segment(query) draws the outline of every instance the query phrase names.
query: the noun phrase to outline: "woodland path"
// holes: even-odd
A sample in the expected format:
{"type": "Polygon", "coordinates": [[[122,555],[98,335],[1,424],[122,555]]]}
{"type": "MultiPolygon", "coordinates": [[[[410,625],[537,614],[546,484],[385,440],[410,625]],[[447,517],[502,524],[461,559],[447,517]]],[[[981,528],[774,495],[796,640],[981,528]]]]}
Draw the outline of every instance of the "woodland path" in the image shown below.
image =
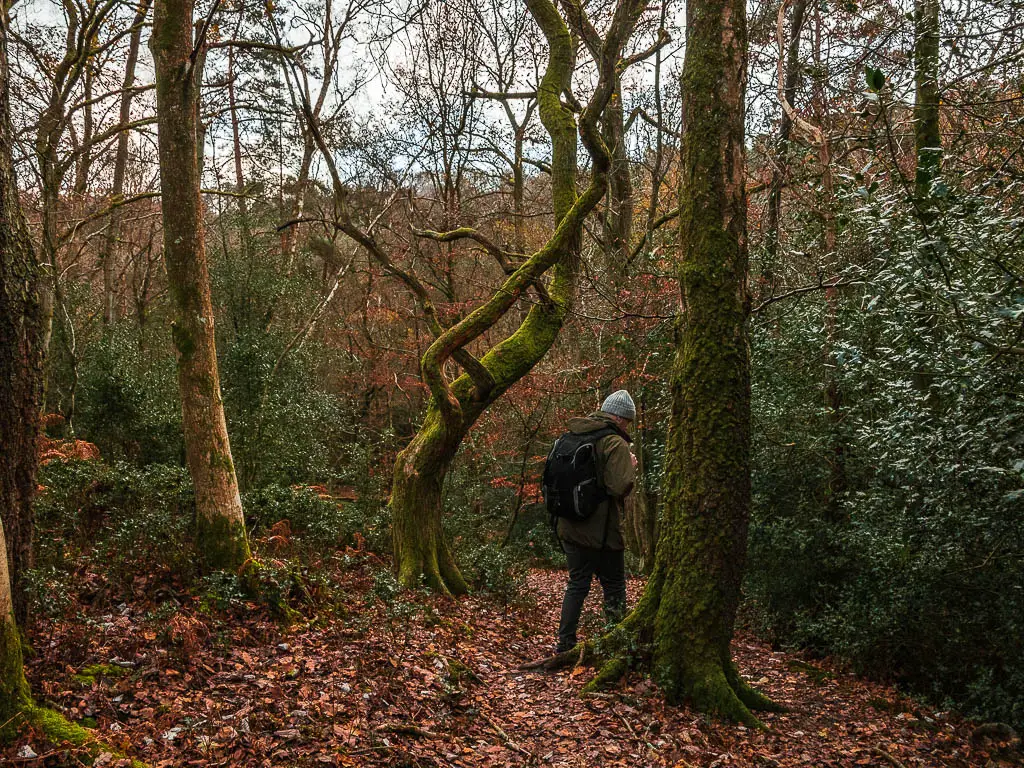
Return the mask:
{"type": "MultiPolygon", "coordinates": [[[[41,698],[58,705],[72,718],[93,717],[104,740],[123,746],[152,766],[563,766],[699,766],[719,768],[730,766],[1012,766],[1013,755],[970,742],[971,724],[904,699],[891,688],[813,666],[742,634],[734,646],[741,671],[790,712],[766,716],[767,733],[707,721],[684,708],[665,707],[652,684],[635,676],[611,694],[581,699],[579,692],[591,672],[585,668],[554,673],[519,672],[518,666],[549,652],[565,578],[561,571],[532,571],[527,578],[537,604],[530,608],[505,607],[489,595],[474,596],[452,603],[433,598],[387,598],[366,560],[340,570],[333,588],[346,595],[341,606],[285,630],[256,611],[225,615],[205,609],[197,598],[184,598],[176,609],[145,604],[146,583],[136,583],[141,596],[112,613],[39,627],[52,640],[31,663],[30,680],[41,698]],[[111,663],[92,680],[73,676],[87,666],[111,663]]],[[[60,751],[31,734],[0,754],[19,766],[54,765],[60,751]],[[17,760],[18,750],[26,746],[49,761],[17,760]]],[[[598,628],[599,590],[595,583],[585,611],[584,633],[598,628]]],[[[630,582],[633,601],[641,584],[630,582]]]]}

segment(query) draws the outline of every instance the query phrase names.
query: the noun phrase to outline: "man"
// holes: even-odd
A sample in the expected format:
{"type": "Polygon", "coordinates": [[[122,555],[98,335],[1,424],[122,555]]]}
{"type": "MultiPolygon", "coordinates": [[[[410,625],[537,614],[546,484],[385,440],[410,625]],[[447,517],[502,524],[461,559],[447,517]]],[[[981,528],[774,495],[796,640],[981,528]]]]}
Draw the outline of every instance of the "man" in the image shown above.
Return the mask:
{"type": "Polygon", "coordinates": [[[595,443],[597,468],[608,498],[599,504],[592,515],[581,521],[559,517],[557,531],[566,555],[569,579],[563,601],[556,652],[564,652],[576,645],[579,618],[594,575],[598,577],[603,590],[605,616],[609,623],[617,623],[625,613],[626,597],[622,522],[625,499],[633,489],[637,460],[628,447],[631,442],[628,432],[636,415],[635,403],[627,391],[619,390],[607,396],[599,411],[586,417],[571,419],[568,424],[570,432],[580,435],[612,428],[612,433],[604,435],[595,443]]]}

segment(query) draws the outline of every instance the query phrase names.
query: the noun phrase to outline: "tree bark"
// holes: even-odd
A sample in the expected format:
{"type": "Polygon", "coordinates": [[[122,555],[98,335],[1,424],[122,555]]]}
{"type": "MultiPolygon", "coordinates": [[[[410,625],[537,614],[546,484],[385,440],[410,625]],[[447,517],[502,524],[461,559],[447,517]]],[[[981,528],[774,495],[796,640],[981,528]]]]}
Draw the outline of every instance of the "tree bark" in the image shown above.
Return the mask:
{"type": "MultiPolygon", "coordinates": [[[[940,129],[939,92],[938,88],[940,33],[939,17],[940,9],[939,0],[915,0],[915,45],[914,49],[915,101],[913,110],[916,170],[913,202],[920,222],[925,230],[937,222],[938,214],[932,192],[933,182],[940,176],[943,152],[940,129]]],[[[939,404],[939,396],[933,389],[936,374],[931,366],[924,362],[912,375],[912,383],[917,390],[925,395],[925,403],[934,410],[939,404]]],[[[927,309],[916,316],[916,331],[928,348],[938,345],[936,330],[938,315],[933,309],[927,309]]],[[[934,245],[928,242],[934,236],[926,231],[921,238],[925,241],[918,248],[929,272],[940,260],[934,245]]],[[[923,286],[918,292],[922,307],[930,307],[933,301],[923,286]]]]}
{"type": "Polygon", "coordinates": [[[34,519],[31,505],[36,489],[37,445],[42,369],[42,317],[38,293],[40,270],[21,208],[13,161],[13,130],[10,117],[10,84],[7,53],[7,20],[5,11],[0,13],[0,447],[0,605],[0,728],[31,702],[23,671],[21,638],[17,626],[27,618],[27,603],[23,583],[24,572],[31,564],[34,519]]]}
{"type": "Polygon", "coordinates": [[[611,154],[611,165],[603,226],[603,233],[608,272],[613,284],[619,286],[625,280],[630,251],[634,210],[633,192],[629,161],[625,139],[624,115],[620,80],[617,76],[612,96],[604,115],[603,126],[604,140],[611,154]]]}
{"type": "MultiPolygon", "coordinates": [[[[24,673],[21,640],[14,614],[11,589],[6,558],[0,556],[0,733],[4,730],[3,726],[10,721],[31,702],[29,690],[24,673]]],[[[6,548],[2,521],[0,521],[0,546],[6,548]]]]}
{"type": "MultiPolygon", "coordinates": [[[[629,648],[621,639],[638,637],[651,643],[651,670],[672,703],[688,699],[701,711],[757,726],[752,709],[771,705],[744,682],[733,664],[730,648],[744,565],[751,498],[750,471],[750,379],[747,330],[750,305],[747,287],[746,198],[744,183],[744,102],[746,78],[746,24],[744,0],[709,0],[687,6],[687,45],[682,76],[683,134],[680,158],[679,277],[682,307],[671,385],[672,408],[666,454],[664,501],[654,572],[636,609],[608,638],[610,647],[629,648]]],[[[604,685],[620,677],[629,662],[621,653],[606,663],[591,685],[604,685]]]]}
{"type": "Polygon", "coordinates": [[[42,276],[22,211],[12,158],[13,131],[10,119],[10,85],[8,65],[6,20],[0,15],[4,35],[0,43],[0,202],[0,447],[0,517],[7,534],[0,589],[8,588],[6,607],[0,606],[0,620],[5,621],[12,608],[15,619],[23,623],[27,615],[27,602],[24,587],[24,573],[31,566],[34,517],[32,502],[36,490],[35,475],[43,358],[43,316],[39,293],[42,276]]]}
{"type": "MultiPolygon", "coordinates": [[[[574,231],[558,249],[547,301],[534,305],[517,331],[491,350],[480,362],[493,383],[481,389],[466,373],[453,383],[445,395],[431,397],[426,418],[417,435],[396,460],[390,505],[396,566],[403,585],[412,586],[422,582],[454,594],[467,589],[442,532],[442,486],[449,467],[463,437],[483,411],[540,361],[554,342],[575,297],[579,265],[578,246],[582,221],[580,217],[574,231]]],[[[574,114],[561,101],[561,95],[569,86],[573,69],[572,41],[564,22],[549,0],[527,0],[527,5],[549,42],[549,59],[538,94],[540,117],[552,141],[551,184],[556,225],[562,222],[576,200],[577,142],[574,114]]],[[[424,357],[424,378],[430,380],[429,361],[433,346],[424,357]]],[[[495,313],[491,325],[500,318],[495,313]]],[[[595,197],[591,209],[600,197],[595,197]]]]}
{"type": "Polygon", "coordinates": [[[636,475],[637,481],[633,492],[626,500],[626,524],[625,529],[627,545],[639,559],[639,567],[641,572],[649,575],[653,570],[657,545],[657,498],[650,490],[647,469],[647,422],[643,399],[641,394],[634,432],[634,446],[637,459],[636,475]]]}
{"type": "Polygon", "coordinates": [[[395,464],[390,504],[396,573],[404,586],[415,586],[421,583],[439,593],[463,594],[469,589],[458,567],[442,528],[443,484],[462,437],[444,430],[437,408],[430,407],[423,425],[410,443],[400,454],[395,464]]]}
{"type": "Polygon", "coordinates": [[[679,276],[682,304],[678,346],[672,376],[672,409],[666,453],[665,518],[659,543],[660,599],[654,619],[654,671],[670,699],[692,698],[698,709],[748,723],[757,722],[747,709],[751,701],[732,664],[730,646],[739,599],[750,510],[750,379],[747,330],[749,299],[747,288],[746,197],[744,183],[744,102],[746,79],[746,20],[743,0],[714,0],[687,9],[687,43],[682,80],[684,127],[681,151],[679,276]]]}
{"type": "Polygon", "coordinates": [[[227,77],[229,108],[232,137],[232,143],[237,201],[240,226],[240,252],[244,261],[248,263],[252,241],[252,237],[245,194],[245,184],[238,113],[235,90],[235,49],[232,45],[228,50],[228,70],[227,77]]]}
{"type": "Polygon", "coordinates": [[[159,153],[164,235],[164,254],[173,313],[172,334],[176,355],[187,463],[195,487],[198,546],[207,568],[239,570],[251,558],[221,396],[215,345],[214,320],[205,247],[199,172],[199,120],[196,94],[202,45],[198,45],[194,55],[192,34],[193,0],[156,0],[150,47],[155,61],[159,153]]]}

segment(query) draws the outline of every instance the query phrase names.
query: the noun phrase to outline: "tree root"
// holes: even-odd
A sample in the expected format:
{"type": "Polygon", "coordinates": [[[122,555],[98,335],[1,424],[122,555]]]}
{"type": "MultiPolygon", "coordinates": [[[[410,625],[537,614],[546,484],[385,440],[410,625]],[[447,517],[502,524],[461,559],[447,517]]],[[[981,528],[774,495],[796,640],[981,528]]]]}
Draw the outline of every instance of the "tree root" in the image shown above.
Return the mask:
{"type": "Polygon", "coordinates": [[[778,713],[787,711],[785,707],[773,701],[756,690],[745,681],[739,673],[734,663],[730,661],[725,670],[728,683],[742,703],[749,709],[753,711],[774,712],[778,713]]]}
{"type": "Polygon", "coordinates": [[[518,669],[522,671],[538,670],[551,671],[583,665],[584,661],[593,655],[594,650],[592,642],[578,644],[569,650],[531,662],[519,665],[518,669]]]}
{"type": "Polygon", "coordinates": [[[432,739],[442,738],[442,736],[436,733],[412,724],[396,723],[385,723],[377,728],[377,730],[391,733],[414,736],[423,738],[432,739]]]}
{"type": "MultiPolygon", "coordinates": [[[[534,670],[553,671],[594,662],[598,667],[596,674],[583,688],[582,695],[589,695],[616,686],[631,668],[642,666],[659,666],[656,658],[651,662],[646,661],[641,639],[654,614],[656,602],[642,598],[634,610],[618,625],[597,640],[581,643],[567,651],[519,666],[519,670],[534,670]]],[[[681,678],[658,680],[668,700],[677,704],[689,698],[696,710],[759,729],[766,729],[753,711],[781,712],[785,709],[751,687],[740,675],[726,651],[721,659],[692,670],[681,678]]]]}
{"type": "Polygon", "coordinates": [[[526,757],[532,761],[537,757],[531,752],[512,740],[504,730],[488,715],[483,710],[479,710],[479,714],[499,736],[508,748],[526,757]]]}
{"type": "Polygon", "coordinates": [[[447,545],[444,544],[435,551],[427,555],[409,554],[396,561],[398,581],[407,589],[415,589],[424,586],[433,592],[448,597],[462,596],[470,592],[469,586],[457,565],[447,545]]]}
{"type": "Polygon", "coordinates": [[[583,687],[582,694],[588,694],[607,689],[619,683],[628,671],[631,665],[630,660],[624,655],[615,655],[601,666],[596,675],[583,687]]]}
{"type": "Polygon", "coordinates": [[[875,747],[871,749],[872,753],[886,760],[894,768],[905,768],[904,764],[892,755],[879,747],[875,747]]]}
{"type": "Polygon", "coordinates": [[[762,731],[766,728],[739,696],[739,692],[731,685],[723,668],[717,665],[713,665],[709,668],[701,670],[694,674],[685,690],[677,690],[669,699],[690,698],[695,709],[708,714],[745,725],[762,731]]]}

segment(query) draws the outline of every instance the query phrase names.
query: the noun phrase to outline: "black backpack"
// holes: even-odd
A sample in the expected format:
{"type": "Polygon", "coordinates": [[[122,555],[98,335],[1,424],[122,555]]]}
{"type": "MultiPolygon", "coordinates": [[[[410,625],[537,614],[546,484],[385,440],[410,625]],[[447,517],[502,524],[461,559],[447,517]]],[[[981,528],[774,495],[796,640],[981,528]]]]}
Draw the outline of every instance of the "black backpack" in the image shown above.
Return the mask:
{"type": "Polygon", "coordinates": [[[581,434],[566,432],[556,440],[546,460],[542,485],[546,506],[553,520],[560,517],[573,521],[582,521],[591,517],[601,503],[609,497],[603,483],[597,463],[596,443],[602,438],[611,434],[622,434],[615,427],[607,427],[594,431],[581,434]]]}

